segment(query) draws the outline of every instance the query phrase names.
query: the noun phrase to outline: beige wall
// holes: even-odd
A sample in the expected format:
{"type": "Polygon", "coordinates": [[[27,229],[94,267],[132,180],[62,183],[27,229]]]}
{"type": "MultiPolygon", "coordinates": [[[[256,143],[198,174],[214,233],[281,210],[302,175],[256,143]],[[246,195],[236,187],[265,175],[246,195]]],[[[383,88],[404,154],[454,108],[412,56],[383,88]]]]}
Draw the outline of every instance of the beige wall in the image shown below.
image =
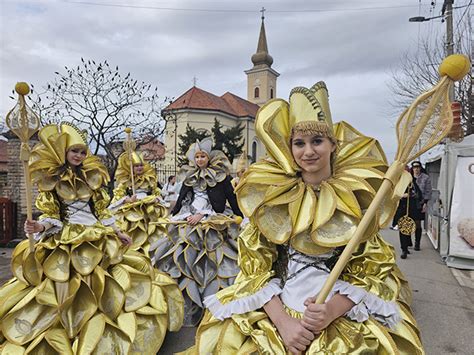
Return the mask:
{"type": "Polygon", "coordinates": [[[269,68],[254,69],[256,68],[246,71],[247,77],[247,100],[256,104],[261,105],[265,103],[269,100],[276,97],[277,94],[276,89],[276,84],[278,73],[269,68]],[[259,96],[257,99],[255,96],[255,88],[259,88],[259,96]],[[273,89],[273,97],[271,94],[271,89],[273,89]]]}

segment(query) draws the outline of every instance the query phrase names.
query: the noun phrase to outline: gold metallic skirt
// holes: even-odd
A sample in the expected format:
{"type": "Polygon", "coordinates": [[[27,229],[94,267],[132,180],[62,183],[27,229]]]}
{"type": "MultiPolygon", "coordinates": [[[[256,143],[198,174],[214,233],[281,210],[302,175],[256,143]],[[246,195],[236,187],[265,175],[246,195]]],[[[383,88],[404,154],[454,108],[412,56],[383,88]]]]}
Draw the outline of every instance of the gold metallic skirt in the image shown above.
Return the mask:
{"type": "Polygon", "coordinates": [[[164,206],[157,202],[155,196],[149,196],[141,200],[131,203],[125,204],[117,209],[114,215],[117,220],[116,224],[132,238],[132,244],[129,249],[142,251],[147,256],[149,255],[150,245],[156,242],[166,234],[166,226],[153,223],[161,221],[167,216],[167,210],[164,206]]]}
{"type": "MultiPolygon", "coordinates": [[[[343,317],[339,318],[329,325],[307,348],[305,354],[420,354],[424,354],[416,324],[407,307],[401,306],[403,321],[399,323],[395,329],[390,329],[383,326],[377,321],[371,318],[361,323],[355,322],[343,317]]],[[[207,310],[196,334],[196,345],[181,354],[185,354],[288,354],[284,344],[276,328],[264,311],[254,311],[239,315],[235,315],[224,321],[218,321],[207,310]]],[[[292,316],[299,317],[293,313],[288,311],[292,316]]]]}
{"type": "Polygon", "coordinates": [[[185,313],[184,326],[196,326],[202,318],[204,306],[202,302],[206,296],[214,294],[221,289],[233,284],[239,271],[237,261],[238,257],[237,248],[237,240],[239,232],[239,225],[232,219],[224,215],[215,215],[193,227],[187,224],[169,225],[167,236],[153,246],[154,252],[152,259],[158,269],[168,274],[177,281],[185,299],[185,313]]]}
{"type": "Polygon", "coordinates": [[[156,353],[161,346],[167,329],[177,330],[181,327],[183,315],[183,298],[175,282],[165,274],[157,272],[152,268],[150,261],[139,252],[131,250],[126,251],[111,229],[98,223],[92,226],[75,225],[66,223],[61,232],[48,237],[36,244],[33,253],[29,253],[28,240],[24,241],[17,246],[12,255],[12,269],[14,277],[0,288],[0,354],[129,354],[156,353]]]}

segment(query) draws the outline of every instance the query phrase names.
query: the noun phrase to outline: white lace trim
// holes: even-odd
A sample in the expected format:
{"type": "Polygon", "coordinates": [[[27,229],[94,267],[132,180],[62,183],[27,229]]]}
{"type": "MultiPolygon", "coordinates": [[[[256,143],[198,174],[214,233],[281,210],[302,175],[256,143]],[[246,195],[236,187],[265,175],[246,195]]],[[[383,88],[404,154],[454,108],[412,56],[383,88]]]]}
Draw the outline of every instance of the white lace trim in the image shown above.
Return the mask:
{"type": "Polygon", "coordinates": [[[203,303],[209,310],[216,319],[223,320],[229,318],[234,314],[241,314],[259,309],[269,302],[273,296],[281,294],[282,290],[280,287],[280,279],[272,279],[268,284],[252,295],[234,300],[228,303],[222,304],[217,297],[216,294],[206,297],[203,303]]]}
{"type": "Polygon", "coordinates": [[[33,235],[34,239],[37,241],[41,240],[43,237],[60,232],[63,228],[63,224],[60,220],[52,218],[47,217],[40,220],[39,223],[45,227],[45,229],[43,232],[35,233],[33,235]]]}
{"type": "Polygon", "coordinates": [[[394,302],[385,301],[372,293],[343,281],[338,280],[331,293],[330,297],[336,293],[344,295],[354,302],[355,306],[350,309],[345,315],[349,318],[360,323],[366,320],[371,316],[385,326],[393,328],[400,322],[401,318],[400,311],[398,305],[394,302]]]}

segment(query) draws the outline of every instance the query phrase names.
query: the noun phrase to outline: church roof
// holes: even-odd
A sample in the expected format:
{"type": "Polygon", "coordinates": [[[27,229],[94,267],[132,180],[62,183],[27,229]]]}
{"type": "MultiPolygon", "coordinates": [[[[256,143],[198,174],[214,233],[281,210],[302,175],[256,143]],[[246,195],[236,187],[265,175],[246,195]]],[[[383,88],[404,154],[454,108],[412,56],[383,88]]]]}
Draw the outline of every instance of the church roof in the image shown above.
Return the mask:
{"type": "Polygon", "coordinates": [[[228,92],[221,96],[220,97],[194,86],[187,91],[164,109],[163,111],[182,109],[190,109],[205,110],[218,111],[238,117],[255,117],[258,110],[259,106],[236,95],[228,92]]]}

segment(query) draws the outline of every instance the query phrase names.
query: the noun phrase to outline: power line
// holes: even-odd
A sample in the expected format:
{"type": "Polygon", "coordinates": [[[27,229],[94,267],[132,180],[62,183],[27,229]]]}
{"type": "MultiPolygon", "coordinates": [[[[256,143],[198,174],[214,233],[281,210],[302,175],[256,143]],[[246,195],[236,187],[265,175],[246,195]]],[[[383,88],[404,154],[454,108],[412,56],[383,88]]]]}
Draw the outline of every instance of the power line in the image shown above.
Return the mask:
{"type": "MultiPolygon", "coordinates": [[[[143,9],[167,11],[196,12],[228,13],[254,13],[258,10],[221,9],[199,8],[187,8],[165,7],[152,6],[138,5],[124,4],[104,3],[84,1],[72,1],[66,0],[65,3],[82,5],[93,6],[111,7],[124,8],[143,9]]],[[[365,7],[357,8],[335,9],[313,9],[291,10],[267,10],[268,12],[277,13],[298,13],[321,12],[343,12],[360,11],[383,10],[388,9],[409,8],[418,7],[418,5],[394,5],[392,6],[387,6],[365,7]]]]}

